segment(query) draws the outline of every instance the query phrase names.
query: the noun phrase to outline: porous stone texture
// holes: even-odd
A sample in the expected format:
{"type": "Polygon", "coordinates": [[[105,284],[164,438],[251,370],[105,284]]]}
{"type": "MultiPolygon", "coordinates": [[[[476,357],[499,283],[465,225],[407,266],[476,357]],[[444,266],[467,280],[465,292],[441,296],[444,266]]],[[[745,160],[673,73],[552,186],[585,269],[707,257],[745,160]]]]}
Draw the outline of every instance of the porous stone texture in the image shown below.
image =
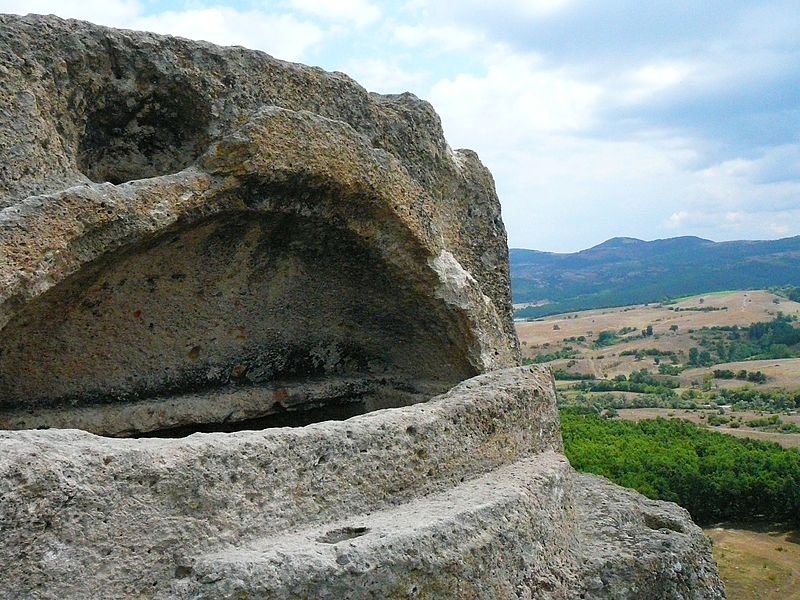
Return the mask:
{"type": "Polygon", "coordinates": [[[675,504],[650,500],[635,492],[614,485],[600,477],[583,474],[575,478],[577,522],[576,533],[582,571],[578,597],[589,600],[618,600],[634,598],[644,600],[663,600],[724,598],[724,592],[711,551],[711,542],[691,520],[688,512],[675,504]]]}
{"type": "Polygon", "coordinates": [[[0,208],[0,380],[0,421],[5,427],[80,426],[102,434],[127,435],[206,422],[239,421],[267,414],[345,401],[320,385],[298,390],[298,379],[362,380],[351,400],[368,409],[394,389],[396,405],[426,399],[477,373],[518,364],[518,347],[512,324],[505,234],[491,176],[472,152],[450,150],[431,106],[409,94],[388,97],[369,93],[344,75],[275,60],[263,53],[37,16],[0,18],[0,208]]]}
{"type": "Polygon", "coordinates": [[[564,458],[551,376],[545,368],[521,367],[481,375],[428,402],[305,427],[194,435],[179,439],[113,439],[73,430],[0,432],[0,532],[0,596],[10,598],[329,598],[600,598],[724,598],[708,542],[683,509],[618,489],[599,478],[576,475],[564,458]]]}
{"type": "Polygon", "coordinates": [[[520,367],[511,311],[506,241],[492,178],[473,152],[448,148],[433,108],[412,95],[371,95],[346,76],[276,60],[261,53],[41,16],[0,16],[0,428],[0,597],[12,599],[211,598],[263,599],[460,598],[470,599],[665,598],[717,599],[724,596],[706,539],[684,511],[574,472],[563,455],[553,378],[543,367],[520,367]]]}

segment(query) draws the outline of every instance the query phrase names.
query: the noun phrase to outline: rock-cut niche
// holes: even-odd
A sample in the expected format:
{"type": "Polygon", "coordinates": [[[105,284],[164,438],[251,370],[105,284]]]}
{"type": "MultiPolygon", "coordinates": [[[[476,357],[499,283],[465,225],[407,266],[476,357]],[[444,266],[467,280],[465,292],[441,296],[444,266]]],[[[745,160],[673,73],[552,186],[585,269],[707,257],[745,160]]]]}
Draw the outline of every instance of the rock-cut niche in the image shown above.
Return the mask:
{"type": "Polygon", "coordinates": [[[134,80],[112,78],[99,90],[91,94],[92,104],[85,112],[85,120],[77,149],[77,168],[94,182],[109,182],[115,184],[178,172],[191,165],[206,150],[208,143],[207,129],[210,121],[211,110],[206,96],[187,83],[161,74],[153,75],[146,72],[138,72],[134,80]]]}
{"type": "Polygon", "coordinates": [[[478,372],[466,356],[472,340],[460,316],[429,292],[435,284],[427,271],[412,273],[389,264],[379,251],[351,232],[310,216],[242,211],[226,213],[170,230],[144,244],[119,251],[87,266],[31,303],[0,332],[0,410],[32,414],[27,426],[78,427],[118,436],[200,430],[219,430],[276,424],[295,424],[421,401],[478,372]]]}

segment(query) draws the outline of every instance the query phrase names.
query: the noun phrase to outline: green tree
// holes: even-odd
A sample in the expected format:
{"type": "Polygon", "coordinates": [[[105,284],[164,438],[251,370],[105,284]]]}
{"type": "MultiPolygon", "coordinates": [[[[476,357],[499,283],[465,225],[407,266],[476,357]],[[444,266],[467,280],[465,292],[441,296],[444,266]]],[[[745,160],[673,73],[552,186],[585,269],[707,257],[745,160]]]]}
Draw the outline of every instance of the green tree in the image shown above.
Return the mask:
{"type": "Polygon", "coordinates": [[[698,364],[701,366],[709,366],[713,364],[713,361],[710,353],[708,350],[704,350],[699,353],[698,360],[698,364]]]}
{"type": "Polygon", "coordinates": [[[621,485],[634,488],[652,498],[675,501],[687,508],[697,523],[707,524],[724,520],[749,520],[788,521],[800,527],[800,450],[784,449],[776,444],[738,438],[701,428],[687,421],[656,419],[636,423],[601,418],[595,413],[586,415],[564,409],[561,416],[562,429],[566,455],[576,469],[606,476],[621,485]]]}
{"type": "Polygon", "coordinates": [[[688,364],[692,366],[699,366],[699,351],[697,347],[693,347],[689,349],[688,364]]]}

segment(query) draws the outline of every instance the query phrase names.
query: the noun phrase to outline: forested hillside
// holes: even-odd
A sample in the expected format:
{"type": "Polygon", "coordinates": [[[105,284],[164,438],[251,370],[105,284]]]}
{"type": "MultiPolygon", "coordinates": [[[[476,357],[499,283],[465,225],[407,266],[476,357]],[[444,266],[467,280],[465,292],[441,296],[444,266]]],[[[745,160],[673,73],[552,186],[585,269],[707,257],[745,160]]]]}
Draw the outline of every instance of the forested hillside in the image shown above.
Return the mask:
{"type": "Polygon", "coordinates": [[[681,237],[647,242],[632,238],[614,238],[592,248],[571,254],[550,253],[513,248],[510,253],[512,285],[514,302],[540,304],[517,311],[519,317],[535,317],[569,311],[652,302],[686,295],[733,289],[741,290],[791,285],[800,285],[800,236],[772,241],[738,241],[718,243],[695,237],[681,237]]]}
{"type": "Polygon", "coordinates": [[[699,524],[709,524],[721,521],[761,520],[790,522],[800,526],[800,453],[795,449],[784,449],[773,443],[739,439],[701,428],[687,421],[656,419],[636,423],[606,419],[594,414],[580,414],[574,411],[562,411],[562,429],[567,457],[576,469],[606,476],[618,484],[636,489],[652,498],[673,501],[686,508],[699,524]]]}

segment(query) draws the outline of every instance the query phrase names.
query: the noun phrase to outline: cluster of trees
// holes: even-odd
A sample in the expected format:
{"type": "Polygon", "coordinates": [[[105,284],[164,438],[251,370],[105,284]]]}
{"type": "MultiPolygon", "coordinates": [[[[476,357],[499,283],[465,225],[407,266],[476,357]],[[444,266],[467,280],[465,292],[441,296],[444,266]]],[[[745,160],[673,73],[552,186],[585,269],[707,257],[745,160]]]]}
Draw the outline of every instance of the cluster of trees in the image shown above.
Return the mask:
{"type": "MultiPolygon", "coordinates": [[[[721,414],[709,414],[706,421],[709,426],[714,426],[727,425],[733,428],[739,428],[741,425],[741,419],[736,416],[721,414]]],[[[702,414],[700,418],[704,418],[702,414]]]]}
{"type": "Polygon", "coordinates": [[[699,427],[687,421],[656,419],[637,423],[607,420],[595,414],[581,414],[572,410],[563,410],[562,415],[562,429],[567,457],[575,468],[605,476],[618,484],[635,489],[651,498],[674,501],[688,509],[694,520],[703,525],[726,520],[754,520],[787,521],[800,527],[800,450],[784,449],[776,444],[732,437],[699,427]]]}
{"type": "Polygon", "coordinates": [[[660,363],[658,368],[659,374],[672,376],[676,376],[680,374],[686,367],[679,365],[672,364],[660,363]]]}
{"type": "Polygon", "coordinates": [[[608,392],[602,393],[588,394],[582,391],[572,394],[559,394],[558,407],[583,412],[599,414],[605,411],[627,408],[679,408],[694,409],[698,407],[697,401],[693,399],[688,400],[676,395],[675,390],[669,389],[661,394],[640,394],[629,396],[625,396],[608,392]]]}
{"type": "Polygon", "coordinates": [[[576,381],[583,380],[594,380],[595,378],[593,374],[570,372],[563,369],[556,369],[552,371],[553,375],[556,380],[576,381]]]}
{"type": "Polygon", "coordinates": [[[539,364],[553,361],[561,359],[570,359],[576,357],[576,352],[574,348],[570,346],[566,346],[555,352],[542,354],[538,354],[532,359],[523,358],[523,364],[527,364],[534,363],[539,364]]]}
{"type": "Polygon", "coordinates": [[[662,356],[671,358],[676,356],[675,351],[663,350],[656,348],[641,348],[637,349],[627,350],[620,352],[620,356],[628,356],[632,355],[639,356],[662,356]]]}
{"type": "MultiPolygon", "coordinates": [[[[718,357],[718,362],[732,362],[750,359],[769,359],[790,358],[800,356],[800,328],[793,326],[794,318],[780,313],[773,321],[753,323],[747,327],[729,326],[711,327],[705,331],[727,332],[727,340],[717,340],[713,348],[718,357]]],[[[709,366],[705,364],[711,355],[704,351],[697,356],[698,360],[697,366],[709,366]]],[[[712,346],[709,341],[704,340],[701,345],[712,346]]]]}
{"type": "Polygon", "coordinates": [[[766,375],[761,371],[747,371],[745,368],[735,372],[729,369],[715,369],[712,376],[716,379],[725,379],[729,380],[734,379],[756,383],[765,383],[767,379],[766,375]]]}
{"type": "Polygon", "coordinates": [[[576,385],[575,389],[579,390],[597,392],[608,392],[615,391],[632,392],[648,394],[662,394],[675,388],[679,385],[676,381],[658,379],[646,369],[632,372],[627,378],[624,374],[619,374],[611,380],[602,380],[584,381],[576,385]]]}
{"type": "Polygon", "coordinates": [[[696,346],[689,349],[688,361],[688,365],[692,367],[709,366],[716,364],[709,351],[705,350],[700,351],[696,346]]]}
{"type": "Polygon", "coordinates": [[[619,356],[633,356],[638,360],[646,356],[659,358],[664,357],[669,358],[674,365],[678,362],[678,356],[674,351],[662,350],[655,348],[645,348],[643,349],[631,349],[620,352],[619,356]]]}
{"type": "MultiPolygon", "coordinates": [[[[734,411],[745,410],[782,412],[800,409],[800,391],[772,390],[759,390],[748,388],[714,390],[706,392],[698,390],[684,390],[677,394],[674,389],[664,388],[657,393],[643,394],[627,397],[610,393],[615,390],[591,390],[595,386],[579,384],[575,386],[579,391],[566,393],[562,392],[559,397],[559,405],[563,407],[582,407],[591,413],[613,408],[670,408],[695,409],[716,406],[731,405],[734,411]],[[585,392],[600,391],[606,392],[589,395],[585,392]]],[[[586,383],[603,383],[599,381],[586,383]]]]}
{"type": "MultiPolygon", "coordinates": [[[[731,413],[733,414],[709,414],[706,420],[708,425],[713,426],[726,425],[731,428],[738,428],[745,424],[749,427],[766,431],[773,431],[783,433],[800,433],[800,428],[797,424],[783,421],[779,415],[775,414],[756,418],[745,421],[741,414],[731,413]]],[[[701,415],[701,420],[704,416],[705,415],[701,415]]]]}
{"type": "Polygon", "coordinates": [[[770,292],[771,291],[788,299],[796,302],[800,302],[800,287],[790,286],[784,286],[786,287],[775,288],[771,288],[770,292]]]}
{"type": "MultiPolygon", "coordinates": [[[[600,348],[610,346],[619,343],[623,341],[622,337],[634,332],[637,331],[637,327],[630,327],[626,326],[617,331],[611,330],[604,330],[599,333],[594,343],[594,348],[600,348]]],[[[653,325],[647,325],[641,332],[641,337],[648,337],[653,336],[653,325]]]]}
{"type": "Polygon", "coordinates": [[[594,343],[594,348],[599,348],[613,345],[620,342],[621,340],[616,331],[604,330],[599,333],[594,343]]]}
{"type": "Polygon", "coordinates": [[[784,422],[779,415],[771,415],[748,420],[746,424],[750,427],[776,431],[784,433],[796,433],[800,432],[800,428],[797,424],[784,422]]]}
{"type": "Polygon", "coordinates": [[[717,404],[722,405],[728,404],[740,409],[782,411],[800,409],[800,391],[772,390],[756,390],[748,388],[741,388],[737,389],[721,389],[710,394],[709,399],[717,404]]]}

